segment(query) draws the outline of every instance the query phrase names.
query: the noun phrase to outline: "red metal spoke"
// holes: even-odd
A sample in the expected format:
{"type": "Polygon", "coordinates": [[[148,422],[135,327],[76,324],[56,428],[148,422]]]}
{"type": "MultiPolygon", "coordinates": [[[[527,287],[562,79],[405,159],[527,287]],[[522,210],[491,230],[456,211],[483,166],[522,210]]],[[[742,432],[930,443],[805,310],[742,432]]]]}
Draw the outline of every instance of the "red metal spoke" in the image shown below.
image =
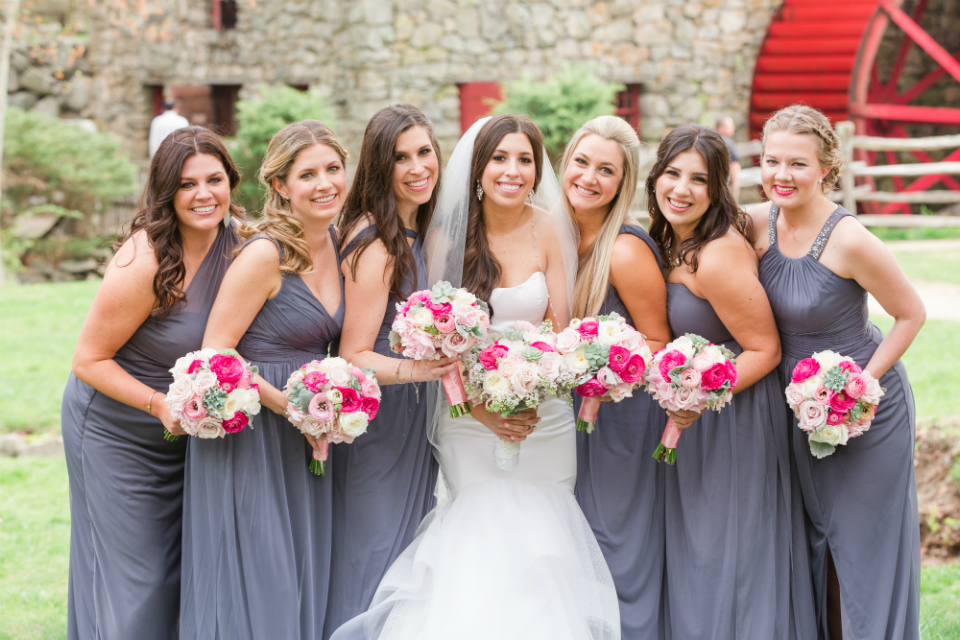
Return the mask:
{"type": "MultiPolygon", "coordinates": [[[[960,191],[960,183],[956,179],[949,175],[941,174],[937,177],[942,184],[951,190],[960,191]]],[[[930,155],[923,151],[919,150],[912,150],[911,152],[920,162],[929,163],[936,161],[930,155]]],[[[943,162],[951,161],[960,158],[960,148],[950,153],[944,158],[943,162]]]]}
{"type": "MultiPolygon", "coordinates": [[[[928,74],[917,82],[909,89],[894,98],[894,104],[907,104],[912,101],[928,89],[947,73],[943,68],[938,68],[928,74]]],[[[952,56],[960,62],[960,50],[952,56]]]]}
{"type": "MultiPolygon", "coordinates": [[[[897,84],[905,63],[911,46],[913,42],[909,37],[905,36],[902,41],[893,67],[887,81],[883,87],[888,91],[885,93],[896,94],[898,89],[897,84]]],[[[913,13],[913,20],[918,21],[922,16],[927,4],[927,0],[921,0],[917,6],[913,13]]]]}
{"type": "Polygon", "coordinates": [[[894,4],[891,0],[879,0],[879,5],[890,17],[915,43],[935,60],[952,76],[960,83],[960,61],[956,60],[919,25],[894,4]]]}

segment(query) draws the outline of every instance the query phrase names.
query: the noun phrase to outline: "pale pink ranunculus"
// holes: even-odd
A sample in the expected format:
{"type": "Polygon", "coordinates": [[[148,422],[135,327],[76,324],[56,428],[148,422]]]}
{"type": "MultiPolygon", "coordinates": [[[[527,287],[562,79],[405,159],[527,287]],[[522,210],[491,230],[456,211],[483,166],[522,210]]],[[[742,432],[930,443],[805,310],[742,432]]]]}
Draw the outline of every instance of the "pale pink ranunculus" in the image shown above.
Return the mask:
{"type": "Polygon", "coordinates": [[[599,322],[594,319],[584,319],[577,328],[577,330],[583,339],[591,339],[597,337],[599,329],[599,322]]]}
{"type": "Polygon", "coordinates": [[[826,420],[826,424],[833,426],[839,425],[843,423],[843,414],[830,410],[827,415],[826,420]]]}
{"type": "Polygon", "coordinates": [[[680,387],[676,391],[673,403],[676,410],[696,410],[700,404],[700,399],[698,390],[684,387],[680,387]]]}
{"type": "Polygon", "coordinates": [[[226,382],[235,383],[240,380],[243,374],[244,370],[243,364],[239,358],[230,355],[220,354],[216,354],[210,358],[210,369],[217,377],[221,383],[226,382]]]}
{"type": "Polygon", "coordinates": [[[446,315],[437,316],[434,323],[438,331],[444,334],[448,334],[455,331],[456,327],[456,322],[453,316],[449,314],[444,314],[446,315]]]}
{"type": "Polygon", "coordinates": [[[568,328],[557,334],[556,345],[559,351],[565,354],[573,351],[581,344],[581,337],[578,331],[568,328]]]}
{"type": "Polygon", "coordinates": [[[646,370],[646,362],[640,355],[634,354],[630,358],[619,374],[624,383],[635,384],[641,381],[646,370]]]}
{"type": "Polygon", "coordinates": [[[195,389],[198,394],[202,394],[212,388],[218,386],[218,381],[215,374],[210,371],[202,371],[197,373],[193,383],[195,389]]]}
{"type": "Polygon", "coordinates": [[[183,376],[173,381],[168,390],[166,395],[168,404],[171,405],[183,406],[195,393],[193,381],[187,376],[183,376]]]}
{"type": "Polygon", "coordinates": [[[539,381],[539,367],[530,363],[524,363],[519,365],[510,377],[511,389],[521,398],[525,398],[529,393],[535,389],[539,381]]]}
{"type": "Polygon", "coordinates": [[[202,397],[198,395],[195,395],[183,404],[182,412],[184,417],[191,421],[196,422],[208,415],[202,401],[202,397]]]}
{"type": "Polygon", "coordinates": [[[487,329],[490,324],[490,318],[488,314],[482,310],[478,310],[478,325],[483,329],[487,329]]]}
{"type": "Polygon", "coordinates": [[[700,386],[701,382],[701,373],[694,368],[684,369],[680,375],[680,384],[684,387],[691,389],[694,389],[700,386]]]}
{"type": "Polygon", "coordinates": [[[821,426],[826,423],[828,411],[827,407],[815,401],[806,400],[800,403],[798,414],[798,424],[801,429],[808,432],[812,432],[821,426]]]}
{"type": "Polygon", "coordinates": [[[785,394],[787,402],[795,411],[805,399],[799,384],[792,383],[786,387],[785,394]]]}
{"type": "Polygon", "coordinates": [[[618,385],[624,382],[611,368],[605,366],[599,368],[596,378],[605,388],[609,389],[618,385]]]}
{"type": "Polygon", "coordinates": [[[849,397],[856,399],[860,398],[865,393],[867,386],[867,382],[861,373],[852,372],[848,374],[848,381],[844,391],[849,397]]]}
{"type": "Polygon", "coordinates": [[[805,380],[819,373],[821,367],[818,361],[813,358],[804,358],[798,362],[793,371],[791,377],[791,382],[797,383],[805,380]]]}
{"type": "Polygon", "coordinates": [[[327,422],[333,419],[335,412],[333,404],[328,398],[325,393],[318,393],[310,401],[308,409],[308,413],[316,420],[320,422],[327,422]]]}
{"type": "Polygon", "coordinates": [[[672,350],[663,354],[658,366],[659,371],[664,380],[669,380],[669,373],[675,368],[686,364],[687,358],[684,354],[677,350],[672,350]]]}
{"type": "Polygon", "coordinates": [[[358,367],[352,365],[351,370],[351,375],[358,379],[360,381],[365,380],[366,378],[362,370],[358,367]]]}
{"type": "Polygon", "coordinates": [[[361,393],[366,397],[372,397],[379,400],[381,397],[381,390],[375,380],[368,379],[361,382],[361,393]]]}
{"type": "Polygon", "coordinates": [[[446,356],[453,357],[463,353],[469,349],[472,341],[467,339],[458,332],[453,332],[444,337],[441,349],[446,356]]]}
{"type": "Polygon", "coordinates": [[[855,373],[859,374],[862,373],[862,368],[854,362],[847,360],[842,360],[838,365],[841,369],[845,371],[849,374],[851,373],[855,373]]]}
{"type": "Polygon", "coordinates": [[[704,353],[700,353],[693,358],[691,362],[692,367],[702,374],[714,366],[715,362],[711,357],[704,353]]]}
{"type": "Polygon", "coordinates": [[[670,383],[661,382],[657,387],[657,398],[662,407],[667,408],[673,407],[675,396],[675,391],[670,383]]]}
{"type": "Polygon", "coordinates": [[[721,388],[727,379],[725,363],[718,363],[713,365],[710,369],[702,373],[701,386],[707,390],[715,390],[721,388]]]}
{"type": "Polygon", "coordinates": [[[243,389],[249,388],[252,381],[252,372],[249,368],[244,368],[243,373],[241,377],[237,383],[237,387],[243,389]]]}
{"type": "Polygon", "coordinates": [[[814,400],[825,406],[829,406],[832,392],[821,384],[818,384],[814,392],[814,400]]]}
{"type": "Polygon", "coordinates": [[[237,411],[231,418],[224,420],[222,425],[224,432],[232,434],[237,433],[245,428],[249,423],[249,417],[242,411],[237,411]]]}

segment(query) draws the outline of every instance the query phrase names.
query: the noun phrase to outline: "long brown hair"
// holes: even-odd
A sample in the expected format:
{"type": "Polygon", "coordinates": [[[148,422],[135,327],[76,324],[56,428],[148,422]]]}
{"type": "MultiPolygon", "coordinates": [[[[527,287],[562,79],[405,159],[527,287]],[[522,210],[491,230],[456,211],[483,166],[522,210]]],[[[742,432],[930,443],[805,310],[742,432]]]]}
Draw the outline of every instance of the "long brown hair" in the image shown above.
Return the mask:
{"type": "Polygon", "coordinates": [[[289,124],[274,135],[269,144],[258,174],[258,178],[266,197],[260,220],[255,224],[244,224],[238,232],[242,243],[258,233],[267,233],[279,242],[283,250],[280,268],[283,273],[305,274],[311,271],[313,266],[310,256],[310,248],[303,237],[303,226],[293,214],[290,203],[281,196],[274,186],[273,180],[286,181],[300,153],[304,150],[318,144],[329,146],[339,155],[341,163],[345,163],[348,153],[331,128],[316,120],[308,119],[289,124]]]}
{"type": "Polygon", "coordinates": [[[397,140],[401,134],[415,126],[421,126],[426,129],[438,161],[437,183],[429,200],[418,207],[416,222],[418,234],[426,234],[435,208],[439,191],[442,165],[440,149],[433,130],[433,125],[420,110],[410,104],[397,104],[386,107],[375,114],[366,127],[355,177],[340,217],[340,252],[344,249],[352,229],[369,216],[377,231],[360,239],[357,247],[349,258],[351,271],[355,274],[360,256],[374,240],[380,239],[389,254],[393,269],[389,292],[397,299],[403,300],[416,289],[418,274],[415,258],[406,237],[405,229],[397,210],[393,185],[397,140]]]}
{"type": "Polygon", "coordinates": [[[723,236],[732,226],[745,237],[749,237],[750,220],[739,208],[728,186],[730,159],[726,144],[721,136],[714,130],[697,124],[687,124],[675,129],[668,134],[659,145],[655,163],[647,177],[645,187],[651,223],[649,233],[658,246],[665,265],[672,264],[669,248],[674,241],[674,230],[660,210],[656,196],[656,183],[674,157],[680,153],[693,150],[699,153],[707,166],[707,182],[710,204],[691,236],[683,241],[677,249],[678,255],[683,254],[682,260],[696,272],[700,250],[709,242],[723,236]]]}
{"type": "MultiPolygon", "coordinates": [[[[138,211],[132,218],[128,232],[119,236],[114,245],[115,250],[140,229],[144,230],[156,257],[159,267],[153,282],[153,289],[159,305],[150,314],[155,317],[162,317],[187,296],[182,287],[186,272],[183,257],[183,245],[173,200],[180,187],[183,167],[187,159],[197,154],[207,154],[219,159],[228,178],[232,196],[240,182],[240,175],[228,151],[218,136],[205,128],[190,126],[174,131],[163,140],[151,162],[148,180],[139,200],[138,211]]],[[[232,217],[243,221],[243,209],[231,201],[229,212],[232,217]]]]}
{"type": "MultiPolygon", "coordinates": [[[[491,294],[501,277],[501,266],[490,249],[487,237],[481,200],[470,196],[463,271],[463,287],[482,300],[489,300],[491,294]]],[[[506,135],[513,133],[522,133],[529,139],[534,157],[535,172],[534,191],[539,187],[543,168],[543,135],[531,119],[524,115],[500,114],[490,119],[478,132],[474,145],[470,183],[472,191],[476,190],[486,167],[497,147],[506,135]]]]}

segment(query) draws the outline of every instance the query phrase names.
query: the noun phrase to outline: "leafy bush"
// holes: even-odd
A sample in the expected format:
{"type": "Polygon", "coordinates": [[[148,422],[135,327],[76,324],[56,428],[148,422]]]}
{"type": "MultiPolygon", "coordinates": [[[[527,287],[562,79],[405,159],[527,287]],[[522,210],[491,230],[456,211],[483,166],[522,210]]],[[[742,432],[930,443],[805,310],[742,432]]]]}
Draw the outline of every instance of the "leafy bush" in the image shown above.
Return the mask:
{"type": "Polygon", "coordinates": [[[567,142],[576,130],[585,122],[600,115],[614,114],[616,94],[625,88],[623,84],[603,81],[594,75],[588,67],[565,64],[563,68],[544,82],[534,82],[527,72],[521,80],[506,83],[506,100],[495,107],[494,113],[522,113],[531,117],[543,133],[548,153],[554,162],[558,162],[567,142]]]}
{"type": "Polygon", "coordinates": [[[251,213],[257,213],[262,205],[262,195],[257,178],[257,174],[271,138],[286,125],[304,119],[317,119],[334,129],[335,123],[333,112],[323,97],[314,92],[302,92],[290,87],[264,87],[259,88],[259,97],[252,99],[238,101],[237,106],[238,134],[231,142],[231,153],[243,177],[240,188],[239,202],[251,213]]]}
{"type": "Polygon", "coordinates": [[[102,132],[92,133],[59,119],[40,113],[11,107],[7,109],[3,159],[4,179],[4,208],[17,215],[56,214],[62,217],[85,218],[101,211],[114,199],[137,191],[137,168],[121,150],[119,141],[111,134],[102,132]]]}

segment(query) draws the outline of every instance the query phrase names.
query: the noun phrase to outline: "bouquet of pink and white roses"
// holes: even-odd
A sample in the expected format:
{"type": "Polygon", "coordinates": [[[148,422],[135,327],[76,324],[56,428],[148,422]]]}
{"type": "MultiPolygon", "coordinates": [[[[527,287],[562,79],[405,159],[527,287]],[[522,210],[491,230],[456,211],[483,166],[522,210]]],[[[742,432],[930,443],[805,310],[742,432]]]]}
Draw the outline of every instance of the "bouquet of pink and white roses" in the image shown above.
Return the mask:
{"type": "Polygon", "coordinates": [[[309,467],[310,471],[317,475],[325,475],[325,463],[328,457],[329,443],[352,443],[355,438],[365,433],[369,423],[376,415],[379,407],[381,392],[372,370],[359,368],[338,357],[329,357],[322,360],[311,361],[292,373],[284,388],[287,401],[286,414],[291,423],[302,432],[317,439],[320,451],[314,451],[309,467]]]}
{"type": "MultiPolygon", "coordinates": [[[[258,386],[251,381],[257,373],[257,367],[249,365],[233,350],[219,351],[209,348],[189,353],[178,359],[170,371],[174,377],[167,394],[167,400],[172,416],[179,419],[183,429],[189,435],[204,439],[221,438],[228,433],[237,433],[247,426],[260,411],[259,392],[258,386]]],[[[172,442],[178,438],[165,429],[164,438],[172,442]]]]}
{"type": "MultiPolygon", "coordinates": [[[[390,341],[392,350],[408,358],[419,360],[438,359],[443,356],[452,357],[463,354],[485,339],[490,320],[488,305],[464,289],[454,288],[449,282],[439,281],[432,289],[415,292],[403,303],[397,303],[397,314],[391,326],[390,341]]],[[[451,417],[459,417],[470,412],[460,372],[456,370],[443,376],[441,381],[449,402],[451,417]]]]}
{"type": "MultiPolygon", "coordinates": [[[[672,411],[686,410],[701,412],[706,409],[719,411],[730,402],[738,379],[735,356],[728,348],[710,343],[699,335],[689,333],[676,339],[653,355],[653,365],[648,369],[646,377],[647,390],[659,403],[662,408],[672,411]]],[[[654,459],[673,465],[676,458],[676,448],[681,432],[670,419],[667,424],[660,443],[653,455],[654,459]]]]}
{"type": "Polygon", "coordinates": [[[576,422],[577,430],[591,433],[595,430],[597,415],[602,397],[617,402],[632,396],[632,392],[643,384],[644,373],[652,361],[652,355],[643,335],[631,326],[618,314],[611,314],[572,320],[570,326],[559,334],[557,344],[562,355],[577,354],[566,361],[577,370],[582,369],[584,360],[589,367],[576,379],[576,392],[584,398],[576,422]]]}
{"type": "Polygon", "coordinates": [[[808,433],[808,441],[812,455],[819,459],[832,454],[837,447],[868,430],[875,415],[879,402],[885,391],[871,374],[862,370],[851,358],[829,351],[823,351],[801,360],[792,371],[791,381],[785,391],[787,402],[797,417],[799,428],[808,433]]]}
{"type": "MultiPolygon", "coordinates": [[[[520,320],[500,335],[493,334],[494,341],[485,347],[477,345],[463,356],[466,387],[470,397],[483,402],[488,410],[506,416],[537,407],[547,399],[567,396],[577,377],[564,362],[564,357],[557,348],[557,335],[552,330],[550,321],[546,320],[539,326],[520,320]]],[[[520,450],[520,442],[508,442],[496,437],[494,450],[496,464],[500,469],[511,470],[516,466],[520,450]]]]}

